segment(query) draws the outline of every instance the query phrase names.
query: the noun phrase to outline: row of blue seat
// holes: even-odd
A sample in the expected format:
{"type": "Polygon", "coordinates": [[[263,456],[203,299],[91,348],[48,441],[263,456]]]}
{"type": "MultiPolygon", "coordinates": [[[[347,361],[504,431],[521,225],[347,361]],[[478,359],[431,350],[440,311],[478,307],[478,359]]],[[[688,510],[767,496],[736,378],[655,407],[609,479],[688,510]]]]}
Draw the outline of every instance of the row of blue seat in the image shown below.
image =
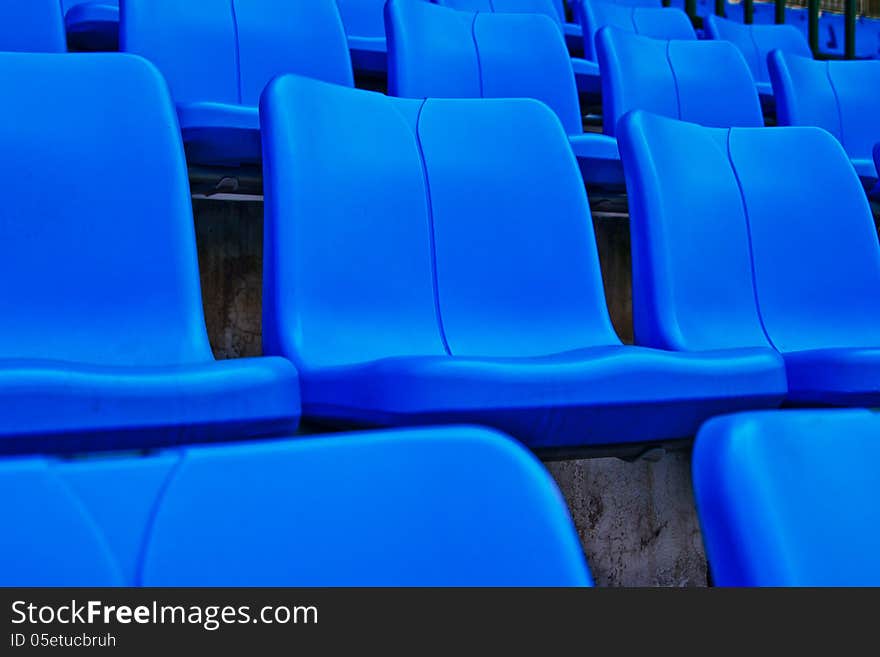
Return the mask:
{"type": "Polygon", "coordinates": [[[562,125],[546,105],[530,100],[399,99],[295,76],[277,78],[262,101],[266,194],[263,359],[213,362],[205,333],[186,173],[171,102],[160,73],[142,59],[123,55],[68,56],[2,54],[0,62],[10,101],[4,175],[20,192],[6,204],[2,267],[8,280],[23,281],[0,301],[8,318],[2,395],[10,403],[0,426],[4,452],[114,448],[284,434],[296,429],[301,407],[309,419],[337,426],[378,426],[468,422],[500,428],[536,449],[663,441],[693,435],[703,420],[719,413],[791,403],[857,405],[877,403],[872,291],[880,274],[872,217],[856,176],[840,145],[822,129],[708,128],[636,112],[623,118],[619,135],[631,198],[634,252],[634,309],[638,347],[622,346],[608,319],[586,194],[562,125]],[[133,211],[129,202],[146,180],[151,180],[152,200],[133,211]],[[742,160],[717,157],[718,139],[741,146],[742,160]],[[799,172],[770,189],[759,182],[780,171],[799,172]],[[42,179],[52,179],[56,194],[45,195],[42,179]],[[829,235],[827,217],[838,217],[829,235]]]}

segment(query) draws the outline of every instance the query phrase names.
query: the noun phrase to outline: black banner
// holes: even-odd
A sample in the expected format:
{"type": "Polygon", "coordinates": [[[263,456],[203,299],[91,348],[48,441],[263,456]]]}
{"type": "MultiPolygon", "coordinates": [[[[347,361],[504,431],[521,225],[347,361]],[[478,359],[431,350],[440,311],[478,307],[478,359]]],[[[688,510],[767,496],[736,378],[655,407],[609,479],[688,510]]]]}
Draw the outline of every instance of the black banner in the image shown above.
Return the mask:
{"type": "Polygon", "coordinates": [[[616,652],[638,648],[655,651],[688,646],[713,650],[720,647],[750,650],[775,643],[788,650],[800,644],[817,650],[825,639],[834,651],[877,651],[873,630],[877,615],[878,590],[776,590],[464,589],[0,589],[4,634],[0,639],[0,654],[16,655],[41,651],[114,652],[121,655],[218,651],[222,654],[336,654],[393,649],[411,654],[434,653],[439,649],[457,654],[480,645],[495,653],[590,654],[601,647],[616,652]]]}

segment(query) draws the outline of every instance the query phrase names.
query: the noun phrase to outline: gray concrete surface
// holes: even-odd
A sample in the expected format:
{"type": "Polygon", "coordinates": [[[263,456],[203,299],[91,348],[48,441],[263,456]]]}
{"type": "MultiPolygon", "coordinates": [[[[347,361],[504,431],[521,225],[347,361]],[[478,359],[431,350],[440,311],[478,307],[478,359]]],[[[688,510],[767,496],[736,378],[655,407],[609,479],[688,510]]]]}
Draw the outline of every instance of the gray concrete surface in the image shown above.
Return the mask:
{"type": "MultiPolygon", "coordinates": [[[[690,488],[689,458],[685,452],[674,452],[658,463],[629,463],[612,458],[556,462],[547,464],[568,502],[597,584],[612,586],[705,586],[708,573],[690,488]]],[[[262,203],[193,200],[206,321],[214,353],[219,359],[261,355],[262,203]]],[[[628,229],[625,219],[600,219],[595,222],[598,245],[613,324],[626,342],[632,341],[632,331],[628,229]]]]}

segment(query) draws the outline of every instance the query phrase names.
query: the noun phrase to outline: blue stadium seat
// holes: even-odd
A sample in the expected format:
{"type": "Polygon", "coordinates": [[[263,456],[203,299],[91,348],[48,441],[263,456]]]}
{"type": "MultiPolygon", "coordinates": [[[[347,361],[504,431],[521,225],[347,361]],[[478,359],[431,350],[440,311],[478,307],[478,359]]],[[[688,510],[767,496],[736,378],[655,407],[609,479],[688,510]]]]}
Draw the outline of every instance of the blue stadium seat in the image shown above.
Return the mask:
{"type": "MultiPolygon", "coordinates": [[[[579,53],[583,53],[583,37],[580,25],[564,23],[564,18],[560,18],[559,11],[551,0],[436,0],[436,4],[461,11],[489,13],[526,13],[541,14],[550,18],[562,31],[568,48],[579,53]]],[[[578,90],[590,93],[599,93],[598,68],[594,61],[588,61],[580,57],[573,57],[571,61],[573,67],[578,90]]],[[[521,45],[528,46],[527,42],[521,45]]]]}
{"type": "Polygon", "coordinates": [[[790,403],[844,406],[880,405],[880,303],[880,247],[867,199],[842,147],[828,132],[817,128],[708,128],[635,111],[621,119],[618,138],[627,176],[634,262],[633,303],[637,342],[655,347],[686,350],[774,346],[785,358],[790,403]]]}
{"type": "Polygon", "coordinates": [[[67,47],[63,16],[59,0],[6,0],[0,4],[0,51],[11,52],[58,53],[67,52],[67,47]]]}
{"type": "Polygon", "coordinates": [[[696,33],[687,14],[675,8],[647,7],[602,0],[575,0],[581,5],[578,11],[583,31],[585,56],[588,60],[596,61],[595,36],[602,27],[609,26],[639,34],[646,37],[669,40],[696,40],[696,33]]]}
{"type": "Polygon", "coordinates": [[[64,16],[68,41],[72,49],[82,51],[118,51],[119,39],[119,21],[120,13],[119,0],[61,0],[64,16]]]}
{"type": "Polygon", "coordinates": [[[387,51],[383,15],[384,0],[336,0],[343,23],[351,55],[352,64],[355,71],[373,74],[385,74],[387,51]]]}
{"type": "Polygon", "coordinates": [[[388,90],[391,95],[409,98],[431,98],[529,97],[543,101],[557,113],[577,155],[584,179],[591,185],[623,185],[623,173],[614,139],[600,134],[584,134],[578,95],[568,53],[558,29],[545,16],[525,14],[500,14],[458,11],[416,0],[390,0],[386,6],[386,30],[389,41],[388,90]]]}
{"type": "Polygon", "coordinates": [[[158,67],[167,80],[178,108],[178,115],[189,162],[205,165],[232,165],[256,163],[260,161],[260,147],[258,101],[265,84],[276,75],[287,72],[311,76],[338,84],[353,86],[352,66],[345,34],[335,0],[200,0],[196,3],[176,0],[126,0],[120,27],[120,46],[123,51],[144,56],[158,67]]]}
{"type": "Polygon", "coordinates": [[[707,36],[712,39],[729,41],[735,44],[742,52],[752,72],[760,95],[766,97],[773,97],[767,61],[769,53],[774,50],[780,50],[805,57],[813,57],[804,33],[791,25],[761,25],[755,24],[747,25],[724,19],[711,14],[705,21],[707,36]]]}
{"type": "Polygon", "coordinates": [[[484,429],[449,427],[180,449],[145,457],[126,457],[66,462],[40,458],[0,460],[0,521],[4,526],[4,540],[0,544],[0,586],[590,586],[591,579],[565,503],[549,474],[534,457],[508,438],[484,429]]]}
{"type": "Polygon", "coordinates": [[[759,127],[764,125],[761,107],[752,76],[742,55],[734,45],[721,41],[666,41],[644,37],[612,27],[604,27],[598,33],[596,39],[597,54],[602,74],[603,125],[606,134],[614,135],[617,121],[630,110],[639,109],[708,126],[723,127],[759,127]]]}
{"type": "Polygon", "coordinates": [[[880,459],[880,417],[866,410],[747,412],[712,420],[699,433],[693,455],[693,476],[697,506],[714,584],[724,586],[880,586],[880,513],[877,464],[880,459]]]}
{"type": "Polygon", "coordinates": [[[777,121],[780,125],[813,126],[821,127],[833,134],[843,145],[860,177],[867,180],[877,179],[877,171],[872,156],[873,146],[880,141],[880,132],[875,121],[880,111],[880,61],[818,61],[777,51],[770,54],[769,65],[777,106],[777,121]]]}
{"type": "Polygon", "coordinates": [[[287,75],[274,81],[263,96],[265,213],[263,344],[266,353],[289,356],[300,368],[305,412],[313,421],[334,425],[382,425],[473,422],[507,431],[534,449],[641,443],[691,435],[703,419],[721,412],[777,404],[786,391],[782,360],[768,348],[680,354],[622,345],[609,321],[585,189],[559,119],[543,104],[530,99],[399,99],[287,75]]]}
{"type": "Polygon", "coordinates": [[[142,448],[157,445],[288,433],[296,428],[299,409],[296,372],[289,362],[275,358],[214,362],[205,328],[188,179],[173,106],[160,73],[142,58],[99,54],[66,55],[1,53],[0,81],[5,89],[2,124],[15,127],[0,135],[0,174],[9,188],[0,225],[0,276],[7,282],[0,300],[0,453],[142,448]]]}

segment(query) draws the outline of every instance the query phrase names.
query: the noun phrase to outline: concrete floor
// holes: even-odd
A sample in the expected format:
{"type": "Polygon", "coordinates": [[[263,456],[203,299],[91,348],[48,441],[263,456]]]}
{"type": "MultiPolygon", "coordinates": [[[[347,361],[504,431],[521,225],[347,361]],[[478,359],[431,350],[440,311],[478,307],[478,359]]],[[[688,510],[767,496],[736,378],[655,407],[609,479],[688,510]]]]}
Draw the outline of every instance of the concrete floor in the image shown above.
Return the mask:
{"type": "MultiPolygon", "coordinates": [[[[671,452],[656,464],[643,461],[631,463],[612,458],[550,462],[548,466],[567,500],[597,584],[615,586],[706,586],[707,568],[691,491],[689,453],[671,452]]],[[[261,356],[262,203],[195,199],[194,203],[206,322],[214,354],[219,358],[261,356]]],[[[628,225],[625,216],[594,219],[610,312],[616,329],[624,342],[632,342],[631,289],[628,225]]]]}

